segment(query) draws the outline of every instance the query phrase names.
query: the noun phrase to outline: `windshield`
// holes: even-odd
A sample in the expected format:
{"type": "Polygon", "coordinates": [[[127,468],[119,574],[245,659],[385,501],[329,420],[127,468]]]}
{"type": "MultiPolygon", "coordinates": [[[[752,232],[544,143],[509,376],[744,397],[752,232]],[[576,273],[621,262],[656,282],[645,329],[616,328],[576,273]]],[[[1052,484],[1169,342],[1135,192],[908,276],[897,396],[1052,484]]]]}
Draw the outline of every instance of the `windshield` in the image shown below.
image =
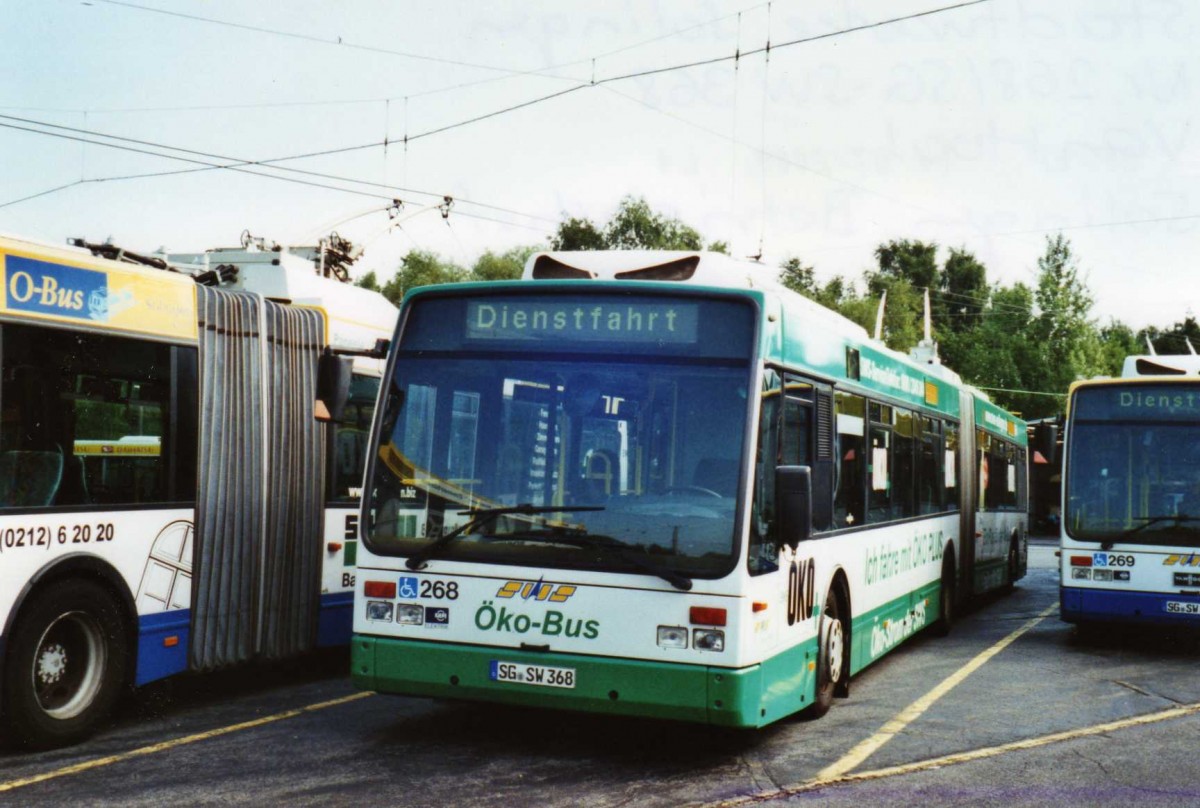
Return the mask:
{"type": "Polygon", "coordinates": [[[1176,385],[1142,385],[1133,387],[1106,386],[1082,389],[1076,393],[1075,417],[1070,430],[1065,524],[1069,535],[1077,539],[1105,542],[1132,542],[1168,545],[1200,546],[1200,387],[1176,385]]]}
{"type": "MultiPolygon", "coordinates": [[[[749,357],[652,356],[636,349],[623,356],[591,347],[592,353],[400,351],[383,405],[382,431],[370,486],[368,540],[375,553],[425,557],[438,537],[462,530],[433,548],[430,557],[493,563],[628,571],[671,570],[698,577],[721,575],[732,569],[748,407],[749,357]],[[489,509],[504,509],[498,515],[476,518],[489,509]]],[[[749,351],[749,308],[740,325],[747,333],[733,342],[749,351]]]]}

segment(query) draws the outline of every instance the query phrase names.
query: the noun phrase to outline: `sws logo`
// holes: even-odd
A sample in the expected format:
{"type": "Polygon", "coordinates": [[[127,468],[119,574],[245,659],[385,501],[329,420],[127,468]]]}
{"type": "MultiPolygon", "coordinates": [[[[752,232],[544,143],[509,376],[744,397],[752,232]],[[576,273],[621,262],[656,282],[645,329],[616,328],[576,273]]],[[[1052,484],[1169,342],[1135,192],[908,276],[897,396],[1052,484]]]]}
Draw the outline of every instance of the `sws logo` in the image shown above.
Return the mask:
{"type": "Polygon", "coordinates": [[[540,580],[536,582],[510,580],[504,583],[497,592],[496,597],[510,599],[518,597],[524,600],[560,603],[567,601],[578,589],[574,585],[547,583],[540,580]]]}
{"type": "Polygon", "coordinates": [[[40,313],[80,317],[84,315],[86,305],[91,319],[104,320],[109,315],[107,276],[103,273],[8,255],[6,262],[6,289],[9,308],[40,313]]]}

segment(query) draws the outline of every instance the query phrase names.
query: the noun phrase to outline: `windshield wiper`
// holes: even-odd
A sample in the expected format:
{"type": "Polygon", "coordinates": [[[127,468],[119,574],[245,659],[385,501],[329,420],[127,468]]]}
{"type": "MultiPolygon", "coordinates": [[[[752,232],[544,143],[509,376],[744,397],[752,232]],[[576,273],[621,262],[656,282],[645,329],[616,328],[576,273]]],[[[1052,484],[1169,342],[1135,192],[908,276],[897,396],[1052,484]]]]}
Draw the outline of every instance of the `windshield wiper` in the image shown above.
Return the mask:
{"type": "MultiPolygon", "coordinates": [[[[1172,522],[1177,526],[1184,522],[1193,522],[1200,521],[1200,516],[1190,516],[1186,514],[1172,514],[1132,518],[1146,521],[1143,524],[1123,532],[1116,538],[1127,539],[1155,524],[1166,522],[1172,522]]],[[[1111,550],[1117,539],[1108,539],[1101,543],[1101,550],[1111,550]]]]}
{"type": "Polygon", "coordinates": [[[681,591],[691,591],[693,584],[692,580],[678,571],[656,564],[636,554],[634,548],[610,536],[576,531],[572,532],[557,530],[546,532],[525,531],[494,537],[501,540],[505,539],[564,544],[581,548],[598,548],[610,551],[622,560],[647,573],[659,577],[681,591]]]}
{"type": "Polygon", "coordinates": [[[483,525],[501,516],[514,515],[531,515],[560,512],[603,511],[605,506],[535,506],[530,503],[524,503],[513,506],[459,511],[459,515],[470,515],[468,521],[451,531],[434,540],[406,560],[405,565],[410,571],[424,569],[428,560],[432,558],[441,549],[473,528],[483,525]]]}

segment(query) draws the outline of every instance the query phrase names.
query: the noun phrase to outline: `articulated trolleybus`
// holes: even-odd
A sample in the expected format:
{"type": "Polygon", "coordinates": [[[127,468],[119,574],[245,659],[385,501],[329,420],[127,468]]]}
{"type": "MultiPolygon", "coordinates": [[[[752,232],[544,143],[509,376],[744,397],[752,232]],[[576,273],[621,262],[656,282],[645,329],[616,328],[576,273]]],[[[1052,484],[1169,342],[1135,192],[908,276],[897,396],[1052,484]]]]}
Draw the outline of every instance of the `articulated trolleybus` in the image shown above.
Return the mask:
{"type": "Polygon", "coordinates": [[[1077,382],[1070,390],[1066,424],[1061,555],[1061,618],[1089,630],[1100,630],[1106,624],[1132,624],[1200,627],[1200,356],[1156,356],[1127,357],[1121,378],[1077,382]]]}
{"type": "Polygon", "coordinates": [[[102,720],[125,685],[139,685],[182,671],[215,668],[256,657],[274,658],[350,639],[354,546],[366,442],[383,363],[363,357],[322,359],[327,345],[364,354],[394,328],[396,310],[378,295],[316,275],[313,263],[286,252],[213,251],[210,262],[167,272],[167,261],[138,257],[163,269],[94,257],[90,252],[0,238],[0,703],[7,740],[34,746],[58,745],[82,738],[102,720]],[[347,363],[358,363],[347,394],[329,397],[345,404],[331,428],[315,420],[318,369],[345,379],[347,363]]]}
{"type": "Polygon", "coordinates": [[[802,709],[820,716],[860,670],[927,625],[951,622],[957,595],[1006,586],[1025,572],[1025,424],[986,401],[936,362],[910,360],[869,339],[864,329],[779,286],[762,267],[707,253],[542,253],[530,259],[522,281],[415,289],[403,303],[372,436],[356,592],[351,670],[357,686],[375,691],[671,718],[737,727],[759,727],[802,709]]]}

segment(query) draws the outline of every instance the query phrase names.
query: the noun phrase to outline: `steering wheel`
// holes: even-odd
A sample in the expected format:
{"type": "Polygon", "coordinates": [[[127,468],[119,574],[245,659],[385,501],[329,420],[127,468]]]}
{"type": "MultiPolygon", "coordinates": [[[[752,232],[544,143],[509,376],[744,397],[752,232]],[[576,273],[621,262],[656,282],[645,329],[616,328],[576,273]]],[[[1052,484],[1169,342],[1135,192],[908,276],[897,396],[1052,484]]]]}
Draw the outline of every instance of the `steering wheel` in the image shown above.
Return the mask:
{"type": "Polygon", "coordinates": [[[711,489],[700,486],[690,485],[686,486],[675,486],[664,489],[664,493],[671,495],[680,493],[695,494],[720,499],[724,498],[721,494],[711,489]]]}

